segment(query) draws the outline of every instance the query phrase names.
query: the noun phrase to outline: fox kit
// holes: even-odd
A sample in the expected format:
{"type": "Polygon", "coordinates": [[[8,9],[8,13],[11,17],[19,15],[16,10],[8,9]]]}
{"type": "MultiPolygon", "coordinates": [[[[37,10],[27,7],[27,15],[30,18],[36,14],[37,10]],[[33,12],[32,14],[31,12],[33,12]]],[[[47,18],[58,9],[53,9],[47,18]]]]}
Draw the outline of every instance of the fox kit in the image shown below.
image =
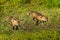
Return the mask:
{"type": "Polygon", "coordinates": [[[32,14],[33,16],[33,20],[35,21],[36,19],[36,25],[38,25],[38,21],[40,21],[47,22],[48,20],[48,18],[40,13],[34,11],[30,11],[26,14],[28,15],[32,14]]]}

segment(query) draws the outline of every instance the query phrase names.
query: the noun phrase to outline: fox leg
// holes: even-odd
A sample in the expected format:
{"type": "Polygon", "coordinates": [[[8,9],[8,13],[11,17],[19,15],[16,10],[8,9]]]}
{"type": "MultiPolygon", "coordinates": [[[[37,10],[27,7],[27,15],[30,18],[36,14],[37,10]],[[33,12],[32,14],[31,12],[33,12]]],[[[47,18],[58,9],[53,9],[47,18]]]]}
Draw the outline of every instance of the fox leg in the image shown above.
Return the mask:
{"type": "Polygon", "coordinates": [[[18,29],[18,25],[16,25],[16,31],[18,29]]]}
{"type": "Polygon", "coordinates": [[[33,20],[36,21],[36,25],[38,25],[38,21],[36,17],[33,17],[33,20]]]}
{"type": "Polygon", "coordinates": [[[14,25],[16,26],[13,26],[13,30],[16,29],[17,30],[18,29],[18,25],[14,25]]]}
{"type": "Polygon", "coordinates": [[[37,20],[34,16],[33,19],[34,21],[37,20]]]}
{"type": "Polygon", "coordinates": [[[38,25],[38,19],[36,22],[36,25],[38,25]]]}
{"type": "Polygon", "coordinates": [[[13,25],[13,31],[15,29],[13,25]]]}
{"type": "Polygon", "coordinates": [[[18,29],[18,25],[15,25],[15,29],[17,30],[18,29]]]}

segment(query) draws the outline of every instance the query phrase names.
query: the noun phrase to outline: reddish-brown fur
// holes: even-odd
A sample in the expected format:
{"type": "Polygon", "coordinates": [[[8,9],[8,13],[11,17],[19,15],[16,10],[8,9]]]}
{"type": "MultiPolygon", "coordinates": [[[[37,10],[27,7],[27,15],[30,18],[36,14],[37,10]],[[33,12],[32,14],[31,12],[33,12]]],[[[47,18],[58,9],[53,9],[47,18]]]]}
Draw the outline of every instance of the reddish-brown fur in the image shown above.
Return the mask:
{"type": "Polygon", "coordinates": [[[19,24],[19,20],[11,16],[9,16],[9,18],[13,27],[14,30],[14,28],[18,29],[19,24]]]}
{"type": "Polygon", "coordinates": [[[48,20],[48,18],[40,13],[36,12],[28,12],[29,16],[31,13],[33,16],[33,20],[35,21],[36,19],[36,23],[37,25],[39,20],[40,21],[47,22],[48,20]]]}

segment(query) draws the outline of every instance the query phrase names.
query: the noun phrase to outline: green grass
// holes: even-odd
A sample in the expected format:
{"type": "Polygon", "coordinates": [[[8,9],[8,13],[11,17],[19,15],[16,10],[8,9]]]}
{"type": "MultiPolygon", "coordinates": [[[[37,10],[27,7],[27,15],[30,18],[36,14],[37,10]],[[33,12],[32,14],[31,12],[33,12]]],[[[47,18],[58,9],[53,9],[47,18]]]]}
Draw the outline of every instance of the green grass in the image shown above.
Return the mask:
{"type": "Polygon", "coordinates": [[[18,31],[6,31],[1,33],[0,36],[0,40],[60,40],[60,32],[52,30],[42,30],[38,31],[32,32],[18,31]],[[7,32],[8,32],[8,33],[7,34],[7,32]]]}
{"type": "Polygon", "coordinates": [[[60,6],[59,2],[60,2],[59,0],[48,0],[50,1],[45,0],[41,1],[43,0],[37,0],[39,1],[35,0],[36,1],[32,0],[31,1],[25,0],[26,1],[22,0],[0,0],[0,40],[60,40],[60,11],[59,4],[60,6]],[[29,10],[34,11],[40,12],[44,15],[48,17],[48,22],[44,23],[40,23],[37,27],[35,24],[35,21],[32,20],[32,15],[28,16],[27,17],[27,13],[29,10]],[[20,21],[20,27],[22,27],[18,29],[20,30],[12,30],[12,27],[10,22],[8,18],[8,15],[10,15],[19,19],[20,21]]]}

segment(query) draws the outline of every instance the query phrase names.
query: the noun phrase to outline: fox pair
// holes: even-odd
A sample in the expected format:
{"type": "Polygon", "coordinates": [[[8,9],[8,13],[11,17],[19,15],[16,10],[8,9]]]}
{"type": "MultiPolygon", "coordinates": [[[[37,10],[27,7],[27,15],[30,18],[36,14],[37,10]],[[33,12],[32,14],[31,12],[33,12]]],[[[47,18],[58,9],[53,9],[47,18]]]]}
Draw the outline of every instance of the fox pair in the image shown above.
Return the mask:
{"type": "MultiPolygon", "coordinates": [[[[33,19],[36,23],[37,26],[39,21],[46,22],[48,21],[48,18],[40,13],[34,11],[30,11],[27,13],[28,17],[31,13],[33,15],[33,19]]],[[[17,30],[19,26],[19,20],[15,18],[10,16],[11,22],[14,30],[15,28],[17,30]]]]}

